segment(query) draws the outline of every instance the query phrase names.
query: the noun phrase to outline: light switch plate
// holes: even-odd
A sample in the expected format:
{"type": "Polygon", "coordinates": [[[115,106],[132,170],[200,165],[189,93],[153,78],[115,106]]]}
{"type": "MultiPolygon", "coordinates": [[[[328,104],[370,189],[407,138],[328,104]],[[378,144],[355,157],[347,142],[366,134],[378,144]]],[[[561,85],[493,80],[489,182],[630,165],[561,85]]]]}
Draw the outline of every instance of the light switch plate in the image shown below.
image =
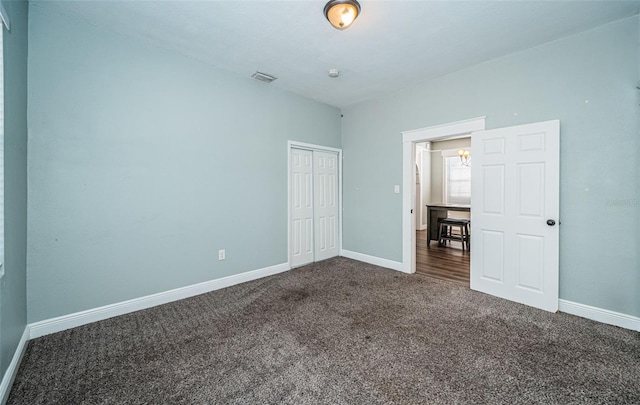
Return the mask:
{"type": "Polygon", "coordinates": [[[394,185],[394,193],[400,193],[400,186],[398,185],[394,185]]]}

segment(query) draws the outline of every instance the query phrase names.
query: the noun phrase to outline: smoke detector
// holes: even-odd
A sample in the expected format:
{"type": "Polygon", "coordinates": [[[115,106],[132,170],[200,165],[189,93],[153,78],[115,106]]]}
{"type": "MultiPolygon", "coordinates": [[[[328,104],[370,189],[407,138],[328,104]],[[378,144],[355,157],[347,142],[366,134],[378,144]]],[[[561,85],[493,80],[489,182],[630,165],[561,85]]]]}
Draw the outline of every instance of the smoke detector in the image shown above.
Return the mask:
{"type": "Polygon", "coordinates": [[[338,69],[329,69],[328,74],[328,76],[332,78],[336,78],[339,77],[340,73],[338,69]]]}
{"type": "Polygon", "coordinates": [[[257,71],[255,73],[250,76],[255,79],[266,83],[270,83],[278,78],[274,76],[269,74],[257,71]]]}

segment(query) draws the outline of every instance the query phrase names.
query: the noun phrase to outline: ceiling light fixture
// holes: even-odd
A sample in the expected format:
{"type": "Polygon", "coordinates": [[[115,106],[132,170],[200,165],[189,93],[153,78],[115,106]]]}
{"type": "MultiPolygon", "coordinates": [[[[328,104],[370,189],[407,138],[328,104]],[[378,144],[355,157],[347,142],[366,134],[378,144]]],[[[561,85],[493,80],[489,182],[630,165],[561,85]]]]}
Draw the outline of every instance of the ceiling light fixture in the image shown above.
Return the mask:
{"type": "Polygon", "coordinates": [[[331,0],[324,6],[324,15],[335,29],[343,30],[347,28],[355,21],[361,10],[360,5],[357,0],[331,0]]]}

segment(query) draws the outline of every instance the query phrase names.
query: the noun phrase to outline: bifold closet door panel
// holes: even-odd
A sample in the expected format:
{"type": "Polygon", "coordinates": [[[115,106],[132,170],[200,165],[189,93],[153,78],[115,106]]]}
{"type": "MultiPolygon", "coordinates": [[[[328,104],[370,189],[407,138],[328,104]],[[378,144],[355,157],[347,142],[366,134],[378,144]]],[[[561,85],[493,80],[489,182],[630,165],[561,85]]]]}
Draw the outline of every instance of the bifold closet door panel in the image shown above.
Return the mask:
{"type": "Polygon", "coordinates": [[[290,242],[291,266],[300,266],[314,261],[314,210],[313,206],[314,202],[313,181],[313,152],[305,150],[291,149],[291,171],[290,175],[291,193],[291,221],[290,242]]]}
{"type": "Polygon", "coordinates": [[[318,261],[339,255],[339,213],[338,190],[338,155],[334,153],[330,153],[313,151],[314,192],[315,260],[318,261]]]}

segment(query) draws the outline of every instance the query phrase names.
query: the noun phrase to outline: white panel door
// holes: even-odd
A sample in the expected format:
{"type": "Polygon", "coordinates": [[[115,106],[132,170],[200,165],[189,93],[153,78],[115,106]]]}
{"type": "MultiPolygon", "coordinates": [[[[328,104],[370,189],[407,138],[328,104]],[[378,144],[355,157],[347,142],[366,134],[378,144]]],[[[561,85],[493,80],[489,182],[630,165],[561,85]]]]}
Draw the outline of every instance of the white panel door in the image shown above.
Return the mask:
{"type": "Polygon", "coordinates": [[[339,255],[339,215],[338,192],[338,155],[334,153],[330,153],[314,151],[314,197],[315,216],[315,261],[322,260],[339,255]]]}
{"type": "Polygon", "coordinates": [[[290,192],[291,198],[290,205],[291,209],[290,252],[291,256],[290,260],[291,266],[300,266],[314,261],[314,253],[313,248],[314,238],[313,234],[314,230],[313,222],[314,220],[313,197],[313,155],[311,151],[295,149],[291,149],[291,167],[290,192]]]}
{"type": "Polygon", "coordinates": [[[471,254],[471,288],[479,291],[553,312],[558,310],[559,198],[559,120],[472,133],[473,159],[472,163],[471,254]]]}

